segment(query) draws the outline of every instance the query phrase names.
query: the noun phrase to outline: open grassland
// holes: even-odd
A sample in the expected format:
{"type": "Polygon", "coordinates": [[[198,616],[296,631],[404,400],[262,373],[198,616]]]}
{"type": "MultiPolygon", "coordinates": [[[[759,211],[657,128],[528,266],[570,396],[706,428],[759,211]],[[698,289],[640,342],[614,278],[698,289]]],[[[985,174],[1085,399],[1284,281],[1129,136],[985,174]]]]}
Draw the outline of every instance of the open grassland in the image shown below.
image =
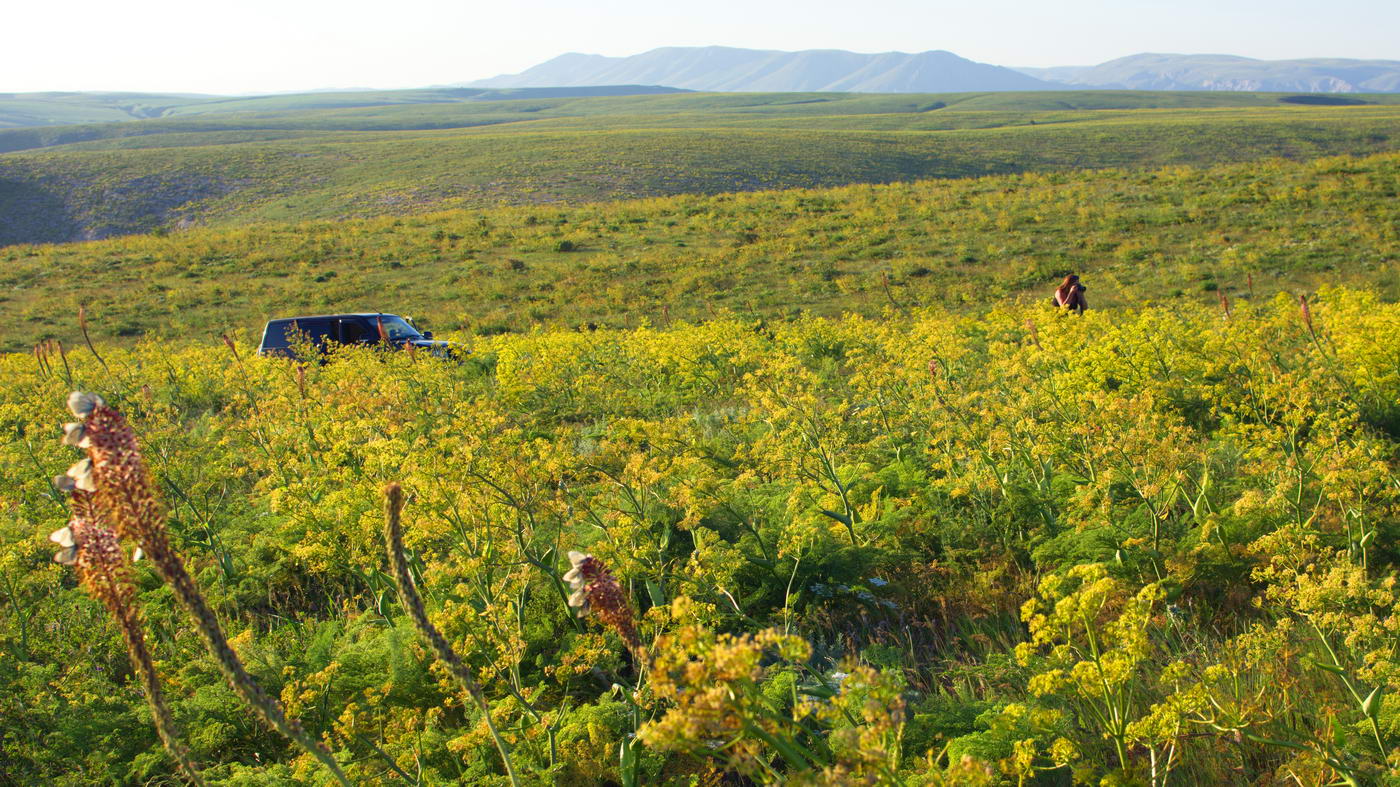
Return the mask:
{"type": "Polygon", "coordinates": [[[1184,308],[1213,307],[1220,291],[1234,299],[1285,288],[1307,291],[1327,283],[1365,284],[1389,300],[1400,296],[1400,154],[1295,162],[1278,160],[1210,167],[1031,174],[921,183],[669,198],[604,204],[465,210],[417,217],[208,229],[67,245],[16,246],[0,250],[0,347],[17,351],[49,337],[74,343],[79,305],[97,317],[92,330],[101,337],[212,337],[224,331],[252,338],[269,317],[340,311],[391,311],[423,318],[430,327],[488,333],[551,326],[662,324],[731,314],[749,318],[854,312],[870,315],[925,304],[990,304],[1018,298],[1044,299],[1052,282],[1073,270],[1085,275],[1093,306],[1177,297],[1184,308]]]}
{"type": "Polygon", "coordinates": [[[905,95],[783,94],[701,94],[469,101],[165,118],[87,127],[0,130],[0,182],[0,243],[63,241],[186,227],[416,214],[459,207],[482,208],[510,204],[564,204],[682,194],[816,187],[1110,167],[1144,168],[1392,151],[1400,147],[1400,105],[1303,106],[1279,102],[1286,96],[1085,92],[1077,93],[905,95]]]}
{"type": "Polygon", "coordinates": [[[1033,112],[1160,109],[1272,108],[1284,106],[1329,106],[1392,105],[1400,103],[1400,93],[1350,96],[1190,91],[1062,91],[911,94],[809,93],[666,93],[668,89],[626,86],[611,88],[436,89],[241,97],[186,97],[131,94],[0,94],[0,151],[121,137],[224,130],[275,129],[311,131],[342,130],[391,130],[467,127],[488,123],[588,118],[607,127],[624,127],[635,116],[669,116],[682,127],[710,126],[769,117],[811,117],[907,115],[916,117],[969,112],[1033,112]],[[46,121],[35,113],[39,105],[55,107],[46,121]],[[84,110],[94,113],[83,123],[84,110]]]}
{"type": "MultiPolygon", "coordinates": [[[[329,770],[262,724],[224,677],[231,659],[315,739],[353,782],[438,784],[694,784],[698,781],[833,784],[1176,784],[1383,783],[1400,777],[1397,563],[1400,532],[1400,308],[1365,291],[1325,290],[1302,311],[1290,295],[1215,310],[1168,305],[1064,315],[1043,305],[760,324],[734,320],[654,328],[468,337],[475,355],[463,365],[362,348],[305,368],[188,336],[42,356],[0,355],[0,557],[0,781],[19,784],[168,783],[178,779],[150,720],[167,717],[173,745],[209,784],[328,783],[329,770]],[[151,477],[148,487],[110,409],[87,416],[95,499],[50,485],[80,454],[57,440],[73,388],[98,392],[129,419],[151,477]],[[586,585],[587,614],[570,607],[570,550],[589,552],[617,578],[586,585]],[[168,713],[150,712],[122,640],[141,634],[168,713]],[[403,484],[402,561],[385,557],[382,487],[403,484]],[[54,564],[48,535],[76,513],[78,569],[54,564]],[[414,628],[420,608],[464,667],[451,674],[414,628]],[[194,581],[178,590],[161,579],[178,554],[194,581]],[[213,612],[195,627],[180,606],[192,592],[213,612]],[[97,552],[99,530],[121,531],[121,546],[97,552]],[[230,647],[210,650],[200,636],[217,625],[230,647]],[[399,599],[411,576],[422,606],[399,599]],[[149,556],[128,566],[135,540],[149,556]]],[[[1210,172],[1220,196],[1248,197],[1258,234],[1291,235],[1265,208],[1288,200],[1292,214],[1333,206],[1331,228],[1364,224],[1311,189],[1352,196],[1395,165],[1387,159],[1210,172]]],[[[878,209],[875,194],[992,201],[985,235],[1013,242],[994,222],[1015,192],[1133,185],[1148,178],[1185,210],[1224,214],[1185,187],[1206,174],[1181,172],[843,191],[822,220],[847,220],[878,209]]],[[[745,197],[787,201],[798,222],[820,193],[745,197]]],[[[1118,237],[1149,238],[1175,223],[1120,226],[1118,237]]],[[[614,221],[646,206],[588,209],[614,221]]],[[[732,201],[692,200],[721,218],[732,201]]]]}

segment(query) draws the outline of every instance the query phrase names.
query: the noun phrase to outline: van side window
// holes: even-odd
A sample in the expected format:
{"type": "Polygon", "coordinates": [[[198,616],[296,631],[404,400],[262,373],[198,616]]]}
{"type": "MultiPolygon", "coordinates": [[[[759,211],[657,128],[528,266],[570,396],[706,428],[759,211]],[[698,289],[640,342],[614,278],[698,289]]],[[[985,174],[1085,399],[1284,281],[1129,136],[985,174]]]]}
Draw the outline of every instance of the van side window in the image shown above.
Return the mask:
{"type": "Polygon", "coordinates": [[[304,335],[317,347],[324,347],[326,341],[330,332],[331,327],[330,320],[304,319],[288,321],[285,327],[285,341],[289,346],[298,333],[304,335]]]}
{"type": "Polygon", "coordinates": [[[362,321],[355,319],[339,320],[340,342],[347,344],[363,342],[368,337],[368,332],[362,321]]]}
{"type": "Polygon", "coordinates": [[[264,351],[272,351],[284,349],[288,346],[288,340],[287,333],[289,329],[289,321],[270,321],[265,329],[261,347],[264,351]]]}

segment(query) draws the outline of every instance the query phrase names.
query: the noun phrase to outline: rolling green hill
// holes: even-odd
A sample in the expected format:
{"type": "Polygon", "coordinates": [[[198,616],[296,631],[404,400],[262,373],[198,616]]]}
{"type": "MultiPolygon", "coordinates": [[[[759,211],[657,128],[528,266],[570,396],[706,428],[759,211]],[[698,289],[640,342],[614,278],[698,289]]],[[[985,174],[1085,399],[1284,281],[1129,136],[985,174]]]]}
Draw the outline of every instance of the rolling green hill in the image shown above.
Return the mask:
{"type": "Polygon", "coordinates": [[[330,783],[379,784],[578,784],[1147,784],[1395,783],[1400,484],[1400,105],[1311,105],[1294,96],[1082,93],[1026,96],[613,96],[222,110],[141,120],[0,132],[15,149],[0,155],[0,241],[111,235],[91,241],[0,245],[0,784],[330,783]],[[335,349],[323,365],[249,356],[268,317],[376,309],[400,313],[472,350],[457,362],[367,347],[335,349]],[[1050,289],[1070,271],[1083,275],[1091,310],[1077,317],[1049,305],[1050,289]],[[296,719],[302,753],[257,718],[296,719]]]}
{"type": "Polygon", "coordinates": [[[127,122],[0,131],[0,188],[0,243],[55,242],[199,226],[371,217],[516,204],[564,204],[682,194],[818,187],[1090,168],[1202,165],[1276,157],[1302,159],[1339,154],[1367,154],[1400,149],[1400,104],[1400,96],[1374,97],[1377,103],[1354,106],[1312,106],[1286,102],[1288,95],[1103,92],[906,95],[810,94],[699,94],[529,98],[423,103],[403,94],[377,98],[374,106],[338,106],[335,94],[317,95],[325,107],[306,110],[296,97],[262,97],[265,111],[203,112],[217,102],[192,103],[188,115],[127,122]]]}
{"type": "Polygon", "coordinates": [[[385,310],[425,317],[431,326],[492,333],[542,324],[571,327],[705,319],[726,313],[746,318],[852,311],[869,314],[921,304],[990,304],[1018,298],[1042,299],[1052,282],[1072,270],[1085,274],[1093,306],[1177,297],[1185,308],[1214,308],[1218,292],[1247,299],[1256,283],[1261,293],[1339,283],[1361,283],[1392,299],[1400,290],[1400,153],[1303,161],[1269,160],[1209,167],[1036,173],[903,184],[661,198],[575,206],[555,205],[452,211],[412,217],[193,229],[185,232],[62,245],[14,246],[0,251],[0,349],[16,350],[47,338],[76,339],[75,313],[85,303],[98,337],[213,336],[225,329],[252,339],[267,318],[312,312],[385,310]]]}
{"type": "MultiPolygon", "coordinates": [[[[66,108],[68,120],[52,120],[32,128],[7,128],[0,122],[0,152],[112,138],[145,137],[164,134],[262,130],[337,131],[383,131],[472,127],[490,123],[529,122],[565,118],[603,128],[631,128],[641,116],[673,128],[697,128],[803,118],[821,125],[838,116],[874,121],[876,117],[893,116],[916,122],[939,110],[938,115],[958,115],[968,112],[1034,113],[1097,110],[1257,108],[1288,106],[1302,99],[1328,100],[1336,97],[1264,93],[1112,91],[1002,92],[922,94],[783,93],[691,93],[660,88],[451,89],[188,99],[164,96],[143,96],[140,103],[121,94],[67,94],[40,102],[66,108]],[[94,113],[86,121],[81,111],[94,113]]],[[[0,93],[0,117],[22,114],[21,108],[40,100],[21,94],[9,99],[0,93]]],[[[1379,94],[1346,98],[1369,105],[1400,105],[1400,94],[1379,94]]]]}
{"type": "Polygon", "coordinates": [[[602,87],[545,88],[436,88],[389,91],[331,91],[253,96],[230,96],[105,92],[0,93],[0,128],[117,122],[166,117],[257,112],[309,112],[339,108],[431,104],[450,104],[486,100],[682,93],[681,89],[651,86],[617,85],[602,87]]]}
{"type": "Polygon", "coordinates": [[[214,97],[194,95],[106,92],[46,92],[42,93],[0,93],[0,128],[35,126],[81,123],[104,123],[158,117],[172,107],[202,102],[214,97]]]}

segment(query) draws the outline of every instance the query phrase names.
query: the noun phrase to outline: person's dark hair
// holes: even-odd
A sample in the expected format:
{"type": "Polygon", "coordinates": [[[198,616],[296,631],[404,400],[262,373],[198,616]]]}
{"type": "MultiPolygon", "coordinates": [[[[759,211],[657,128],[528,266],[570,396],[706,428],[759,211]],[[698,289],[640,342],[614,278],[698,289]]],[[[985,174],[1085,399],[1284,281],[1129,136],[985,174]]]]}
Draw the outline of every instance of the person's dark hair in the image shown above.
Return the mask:
{"type": "Polygon", "coordinates": [[[1063,303],[1067,302],[1074,287],[1079,284],[1079,276],[1076,274],[1068,274],[1060,286],[1056,290],[1056,294],[1059,302],[1063,303]]]}

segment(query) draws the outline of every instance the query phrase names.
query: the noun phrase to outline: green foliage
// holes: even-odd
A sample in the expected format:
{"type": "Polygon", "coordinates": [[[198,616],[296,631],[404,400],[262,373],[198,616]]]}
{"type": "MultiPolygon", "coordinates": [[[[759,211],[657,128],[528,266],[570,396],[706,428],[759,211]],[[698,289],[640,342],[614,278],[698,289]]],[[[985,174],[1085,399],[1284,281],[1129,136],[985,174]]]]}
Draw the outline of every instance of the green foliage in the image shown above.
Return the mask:
{"type": "MultiPolygon", "coordinates": [[[[0,355],[0,421],[14,437],[0,446],[0,734],[5,779],[22,782],[159,781],[173,778],[115,629],[52,559],[45,536],[68,516],[47,480],[73,460],[56,439],[66,390],[94,388],[131,417],[168,509],[171,533],[248,669],[362,782],[504,783],[506,777],[482,713],[415,635],[386,578],[378,490],[391,479],[404,485],[407,560],[433,620],[475,676],[516,769],[527,782],[689,784],[731,769],[758,780],[962,783],[976,780],[1275,783],[1282,773],[1369,784],[1393,777],[1400,598],[1395,589],[1396,440],[1383,426],[1399,390],[1400,310],[1369,292],[1331,289],[1310,298],[1307,322],[1293,299],[1235,303],[1230,314],[1164,305],[1066,315],[1041,305],[757,322],[730,320],[590,332],[540,330],[472,339],[480,365],[353,349],[306,369],[187,339],[97,345],[106,365],[87,352],[0,355]],[[616,573],[644,645],[637,651],[569,606],[561,578],[567,549],[587,549],[616,573]]],[[[136,563],[141,609],[172,710],[210,783],[300,783],[318,778],[315,761],[257,722],[229,689],[162,582],[136,563]]]]}

